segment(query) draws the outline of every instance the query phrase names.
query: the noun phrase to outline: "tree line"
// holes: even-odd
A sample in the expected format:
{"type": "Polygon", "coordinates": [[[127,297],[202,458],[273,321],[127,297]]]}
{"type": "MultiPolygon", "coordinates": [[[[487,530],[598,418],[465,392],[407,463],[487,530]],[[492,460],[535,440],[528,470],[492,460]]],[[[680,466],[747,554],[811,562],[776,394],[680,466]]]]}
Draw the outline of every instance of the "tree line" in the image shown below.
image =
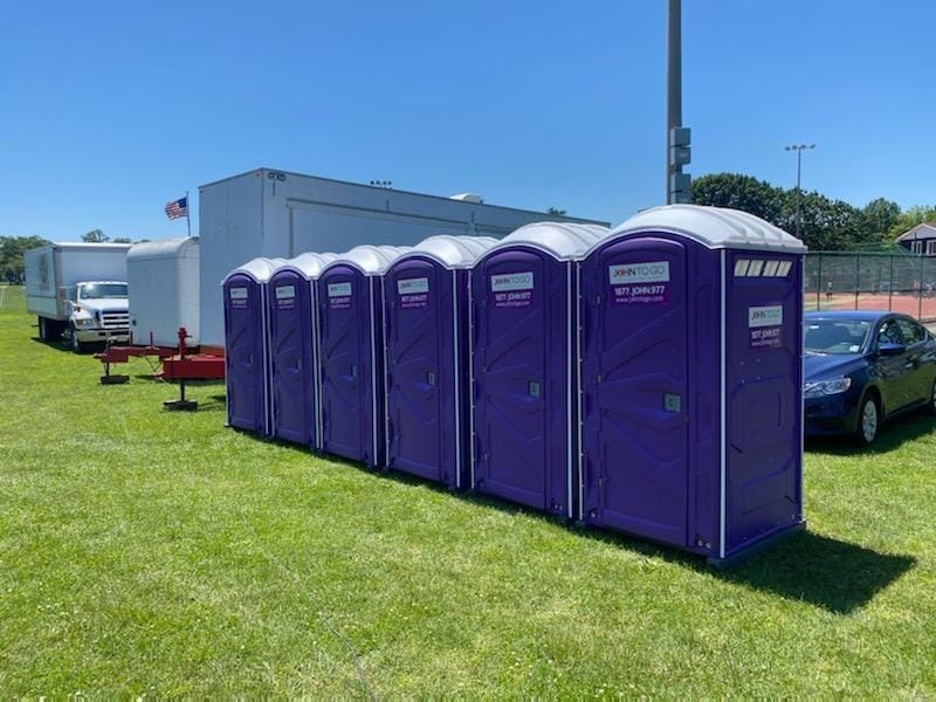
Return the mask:
{"type": "MultiPolygon", "coordinates": [[[[861,209],[841,200],[833,200],[815,191],[800,191],[799,204],[800,211],[799,236],[811,250],[833,251],[838,250],[885,250],[893,248],[897,237],[920,223],[936,221],[936,206],[916,206],[902,211],[898,203],[882,198],[874,199],[861,209]]],[[[796,188],[784,189],[747,175],[727,173],[705,175],[694,180],[691,186],[692,203],[696,204],[735,208],[757,216],[791,233],[796,231],[796,188]]]]}
{"type": "Polygon", "coordinates": [[[50,244],[48,240],[38,236],[22,236],[16,237],[0,236],[0,279],[12,285],[21,285],[24,281],[24,269],[23,254],[28,250],[50,244]]]}

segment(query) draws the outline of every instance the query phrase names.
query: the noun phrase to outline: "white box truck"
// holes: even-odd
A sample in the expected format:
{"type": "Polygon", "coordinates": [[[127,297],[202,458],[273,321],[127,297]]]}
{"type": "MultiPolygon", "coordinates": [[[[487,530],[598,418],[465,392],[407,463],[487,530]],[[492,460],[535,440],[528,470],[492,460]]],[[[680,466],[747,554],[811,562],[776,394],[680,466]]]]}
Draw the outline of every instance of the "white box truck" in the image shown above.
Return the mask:
{"type": "Polygon", "coordinates": [[[479,195],[467,193],[445,197],[403,191],[269,169],[261,168],[199,187],[200,287],[200,340],[203,347],[224,347],[222,281],[229,272],[255,257],[292,258],[304,252],[344,252],[360,244],[412,245],[434,234],[448,234],[502,237],[525,224],[545,220],[604,224],[608,223],[485,204],[479,195]]]}
{"type": "Polygon", "coordinates": [[[90,243],[55,243],[28,251],[24,255],[27,308],[29,313],[38,316],[39,338],[48,341],[56,341],[66,334],[75,352],[82,352],[88,344],[114,338],[126,340],[129,332],[127,284],[126,280],[128,244],[90,243]]]}

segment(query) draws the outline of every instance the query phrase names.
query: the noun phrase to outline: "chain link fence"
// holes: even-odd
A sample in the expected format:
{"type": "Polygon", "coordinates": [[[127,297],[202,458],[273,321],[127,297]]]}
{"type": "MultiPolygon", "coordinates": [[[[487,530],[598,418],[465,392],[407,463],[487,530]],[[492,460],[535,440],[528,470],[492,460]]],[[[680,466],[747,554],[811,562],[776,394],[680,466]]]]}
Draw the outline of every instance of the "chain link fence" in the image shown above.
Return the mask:
{"type": "Polygon", "coordinates": [[[910,314],[924,321],[936,321],[936,256],[905,253],[810,252],[805,256],[805,310],[846,309],[867,309],[896,311],[910,314]]]}

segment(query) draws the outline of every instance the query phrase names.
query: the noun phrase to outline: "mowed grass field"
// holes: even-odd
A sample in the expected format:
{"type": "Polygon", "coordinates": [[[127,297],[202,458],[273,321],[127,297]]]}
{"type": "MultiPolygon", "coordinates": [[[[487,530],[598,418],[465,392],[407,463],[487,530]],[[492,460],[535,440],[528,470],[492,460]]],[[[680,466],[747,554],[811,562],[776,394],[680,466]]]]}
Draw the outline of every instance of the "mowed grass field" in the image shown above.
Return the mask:
{"type": "Polygon", "coordinates": [[[38,341],[19,288],[2,289],[0,313],[0,693],[4,698],[263,697],[330,699],[462,698],[467,699],[755,698],[936,699],[936,421],[920,413],[888,428],[876,449],[863,453],[834,441],[808,446],[805,468],[806,531],[723,573],[686,554],[608,533],[579,530],[499,501],[448,492],[415,480],[382,475],[225,428],[223,384],[193,385],[186,394],[201,403],[197,413],[165,413],[161,402],[178,397],[177,387],[152,380],[144,361],[129,364],[130,384],[102,387],[98,361],[38,341]]]}

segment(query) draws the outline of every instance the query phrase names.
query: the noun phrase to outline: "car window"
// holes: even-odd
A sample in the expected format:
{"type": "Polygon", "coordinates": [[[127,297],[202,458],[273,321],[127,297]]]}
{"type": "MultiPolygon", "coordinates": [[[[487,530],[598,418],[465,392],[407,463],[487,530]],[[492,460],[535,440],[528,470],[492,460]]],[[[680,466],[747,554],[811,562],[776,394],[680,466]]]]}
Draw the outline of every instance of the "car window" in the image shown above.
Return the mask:
{"type": "Polygon", "coordinates": [[[846,319],[808,319],[805,328],[805,350],[809,352],[828,354],[851,354],[859,352],[865,341],[870,326],[866,321],[846,319]]]}
{"type": "Polygon", "coordinates": [[[892,319],[888,319],[881,324],[878,334],[878,344],[884,343],[903,344],[904,342],[896,320],[892,319]]]}
{"type": "Polygon", "coordinates": [[[924,327],[913,320],[909,319],[898,319],[897,323],[899,327],[906,344],[911,345],[921,342],[926,338],[926,331],[924,327]]]}

